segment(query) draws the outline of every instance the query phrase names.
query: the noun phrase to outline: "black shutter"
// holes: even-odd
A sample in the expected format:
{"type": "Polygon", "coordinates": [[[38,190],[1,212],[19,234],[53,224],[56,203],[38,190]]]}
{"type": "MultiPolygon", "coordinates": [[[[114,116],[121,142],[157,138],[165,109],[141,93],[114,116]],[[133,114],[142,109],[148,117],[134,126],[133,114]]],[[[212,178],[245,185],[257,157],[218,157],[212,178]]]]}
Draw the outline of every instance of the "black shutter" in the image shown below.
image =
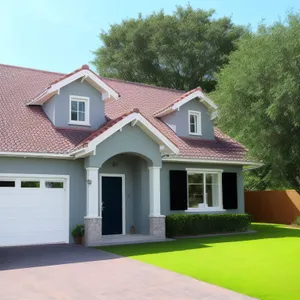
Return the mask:
{"type": "Polygon", "coordinates": [[[173,210],[186,210],[187,208],[187,172],[185,171],[170,170],[170,209],[173,210]]]}
{"type": "Polygon", "coordinates": [[[237,209],[238,207],[237,187],[237,173],[226,173],[226,172],[222,174],[222,181],[223,201],[223,208],[226,209],[237,209]]]}

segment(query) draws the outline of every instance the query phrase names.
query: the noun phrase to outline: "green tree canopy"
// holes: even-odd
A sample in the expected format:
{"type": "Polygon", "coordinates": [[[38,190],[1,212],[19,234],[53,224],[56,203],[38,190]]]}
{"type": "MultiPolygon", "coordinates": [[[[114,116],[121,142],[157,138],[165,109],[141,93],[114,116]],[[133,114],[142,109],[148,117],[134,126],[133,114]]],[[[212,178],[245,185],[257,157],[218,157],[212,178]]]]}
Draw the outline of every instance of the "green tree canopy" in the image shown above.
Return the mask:
{"type": "Polygon", "coordinates": [[[172,15],[168,15],[161,11],[145,17],[140,16],[136,19],[130,19],[111,26],[108,32],[102,32],[99,37],[103,45],[94,52],[95,58],[93,62],[101,76],[123,79],[136,82],[140,82],[184,90],[189,90],[199,86],[208,91],[214,90],[215,84],[214,74],[223,65],[228,62],[228,55],[236,48],[235,43],[245,31],[244,27],[234,25],[228,17],[213,19],[214,10],[205,11],[200,9],[194,10],[190,5],[185,8],[179,7],[172,15]]]}
{"type": "Polygon", "coordinates": [[[249,188],[278,188],[291,187],[299,189],[300,162],[300,19],[299,15],[291,14],[286,22],[279,22],[270,27],[262,25],[256,34],[248,34],[238,43],[238,50],[231,54],[229,64],[225,66],[217,77],[218,84],[215,92],[210,95],[220,106],[220,117],[218,125],[230,135],[236,138],[250,149],[250,155],[260,159],[265,163],[265,167],[252,172],[248,177],[249,188]]]}

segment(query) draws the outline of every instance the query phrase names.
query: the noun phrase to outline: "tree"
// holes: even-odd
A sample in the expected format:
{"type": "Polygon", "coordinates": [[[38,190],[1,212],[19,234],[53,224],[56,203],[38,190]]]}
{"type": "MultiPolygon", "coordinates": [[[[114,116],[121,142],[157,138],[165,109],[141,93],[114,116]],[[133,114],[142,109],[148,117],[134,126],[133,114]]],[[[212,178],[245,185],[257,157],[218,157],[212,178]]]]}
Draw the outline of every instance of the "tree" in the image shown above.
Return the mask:
{"type": "Polygon", "coordinates": [[[229,64],[225,66],[217,76],[218,85],[215,92],[210,95],[219,105],[220,109],[219,113],[220,117],[218,124],[225,132],[234,137],[249,148],[249,154],[265,162],[265,167],[252,173],[248,178],[248,187],[253,188],[279,188],[290,187],[299,189],[300,161],[300,15],[290,14],[286,22],[279,22],[269,27],[261,25],[257,33],[249,34],[238,43],[238,50],[231,54],[229,58],[229,64]]]}
{"type": "Polygon", "coordinates": [[[144,17],[140,14],[138,18],[126,20],[120,24],[111,25],[109,32],[102,32],[99,37],[103,45],[94,52],[95,58],[93,62],[99,73],[103,76],[150,84],[184,90],[189,90],[199,86],[208,91],[214,90],[215,82],[214,73],[228,61],[228,55],[236,48],[235,43],[245,31],[244,27],[234,25],[228,17],[213,19],[214,10],[205,11],[198,9],[194,10],[190,5],[185,8],[180,7],[171,15],[167,15],[162,11],[144,17]]]}

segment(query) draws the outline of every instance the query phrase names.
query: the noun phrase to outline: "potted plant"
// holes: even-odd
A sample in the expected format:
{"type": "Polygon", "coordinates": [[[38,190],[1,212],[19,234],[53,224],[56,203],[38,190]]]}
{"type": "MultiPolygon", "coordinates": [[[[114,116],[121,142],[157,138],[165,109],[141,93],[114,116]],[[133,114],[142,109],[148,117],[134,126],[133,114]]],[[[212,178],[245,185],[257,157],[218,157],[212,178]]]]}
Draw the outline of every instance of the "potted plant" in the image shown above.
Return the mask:
{"type": "Polygon", "coordinates": [[[75,244],[81,244],[79,245],[83,244],[83,239],[85,231],[84,225],[80,224],[78,224],[73,228],[72,233],[72,234],[75,244]]]}

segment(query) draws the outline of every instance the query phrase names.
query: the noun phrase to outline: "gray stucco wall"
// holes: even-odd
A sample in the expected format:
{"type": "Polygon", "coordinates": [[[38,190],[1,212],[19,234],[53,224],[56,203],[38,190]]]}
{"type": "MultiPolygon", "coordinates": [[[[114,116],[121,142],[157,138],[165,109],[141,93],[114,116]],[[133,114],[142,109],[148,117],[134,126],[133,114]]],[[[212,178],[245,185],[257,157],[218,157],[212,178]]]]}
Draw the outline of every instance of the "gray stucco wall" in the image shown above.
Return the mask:
{"type": "Polygon", "coordinates": [[[202,135],[198,137],[205,139],[214,139],[213,123],[209,112],[205,105],[198,100],[194,99],[182,106],[180,110],[165,116],[161,118],[172,130],[176,132],[178,136],[187,137],[192,137],[194,138],[198,136],[193,135],[189,135],[189,126],[188,111],[191,110],[201,112],[202,135]]]}
{"type": "Polygon", "coordinates": [[[88,167],[100,167],[105,161],[114,156],[118,154],[125,153],[130,153],[139,155],[147,160],[150,166],[152,165],[157,166],[161,166],[161,156],[160,152],[159,145],[154,141],[147,135],[137,126],[128,125],[123,127],[122,131],[118,131],[106,140],[97,146],[96,150],[96,154],[86,158],[85,161],[85,165],[88,167]]]}
{"type": "MultiPolygon", "coordinates": [[[[149,177],[148,162],[144,159],[136,155],[121,154],[113,157],[104,162],[98,173],[125,174],[125,184],[126,226],[126,233],[130,233],[130,227],[134,225],[137,233],[149,234],[149,177]]],[[[66,160],[44,159],[22,158],[10,158],[0,157],[0,173],[32,174],[61,175],[70,175],[70,240],[72,243],[71,232],[72,228],[78,223],[82,224],[86,213],[86,173],[83,160],[66,160]]],[[[184,211],[170,211],[169,174],[169,170],[184,170],[188,168],[222,169],[226,172],[236,172],[238,183],[238,209],[226,211],[232,213],[244,213],[244,195],[243,172],[241,166],[231,166],[211,164],[166,163],[164,162],[161,171],[161,214],[166,215],[174,213],[184,213],[184,211]]]]}
{"type": "Polygon", "coordinates": [[[95,88],[85,81],[81,82],[81,80],[79,79],[62,88],[59,95],[54,96],[43,105],[43,108],[48,117],[54,125],[58,127],[69,128],[76,128],[81,127],[92,129],[96,129],[107,120],[105,118],[104,105],[104,101],[102,101],[102,94],[95,88]],[[70,109],[69,104],[69,99],[70,95],[88,97],[90,98],[89,110],[90,120],[90,125],[92,126],[70,125],[68,124],[69,120],[70,109]]]}
{"type": "MultiPolygon", "coordinates": [[[[177,213],[186,213],[183,211],[170,211],[170,202],[169,179],[169,170],[184,170],[187,168],[192,168],[215,169],[221,169],[225,172],[233,172],[237,173],[238,197],[238,209],[234,210],[226,210],[227,213],[244,213],[244,186],[243,171],[241,166],[233,166],[214,164],[199,164],[177,163],[170,163],[164,162],[161,171],[161,214],[166,215],[177,213]]],[[[208,212],[211,213],[220,213],[218,212],[208,212]]],[[[202,213],[207,213],[206,211],[202,213]]]]}
{"type": "Polygon", "coordinates": [[[62,160],[34,158],[10,158],[0,157],[0,173],[32,174],[61,175],[70,175],[70,180],[69,184],[70,192],[70,208],[69,212],[70,220],[69,222],[70,226],[70,240],[72,243],[71,232],[72,228],[78,223],[83,224],[83,219],[86,213],[86,188],[85,184],[86,172],[84,168],[82,159],[74,161],[75,160],[62,160]]]}

